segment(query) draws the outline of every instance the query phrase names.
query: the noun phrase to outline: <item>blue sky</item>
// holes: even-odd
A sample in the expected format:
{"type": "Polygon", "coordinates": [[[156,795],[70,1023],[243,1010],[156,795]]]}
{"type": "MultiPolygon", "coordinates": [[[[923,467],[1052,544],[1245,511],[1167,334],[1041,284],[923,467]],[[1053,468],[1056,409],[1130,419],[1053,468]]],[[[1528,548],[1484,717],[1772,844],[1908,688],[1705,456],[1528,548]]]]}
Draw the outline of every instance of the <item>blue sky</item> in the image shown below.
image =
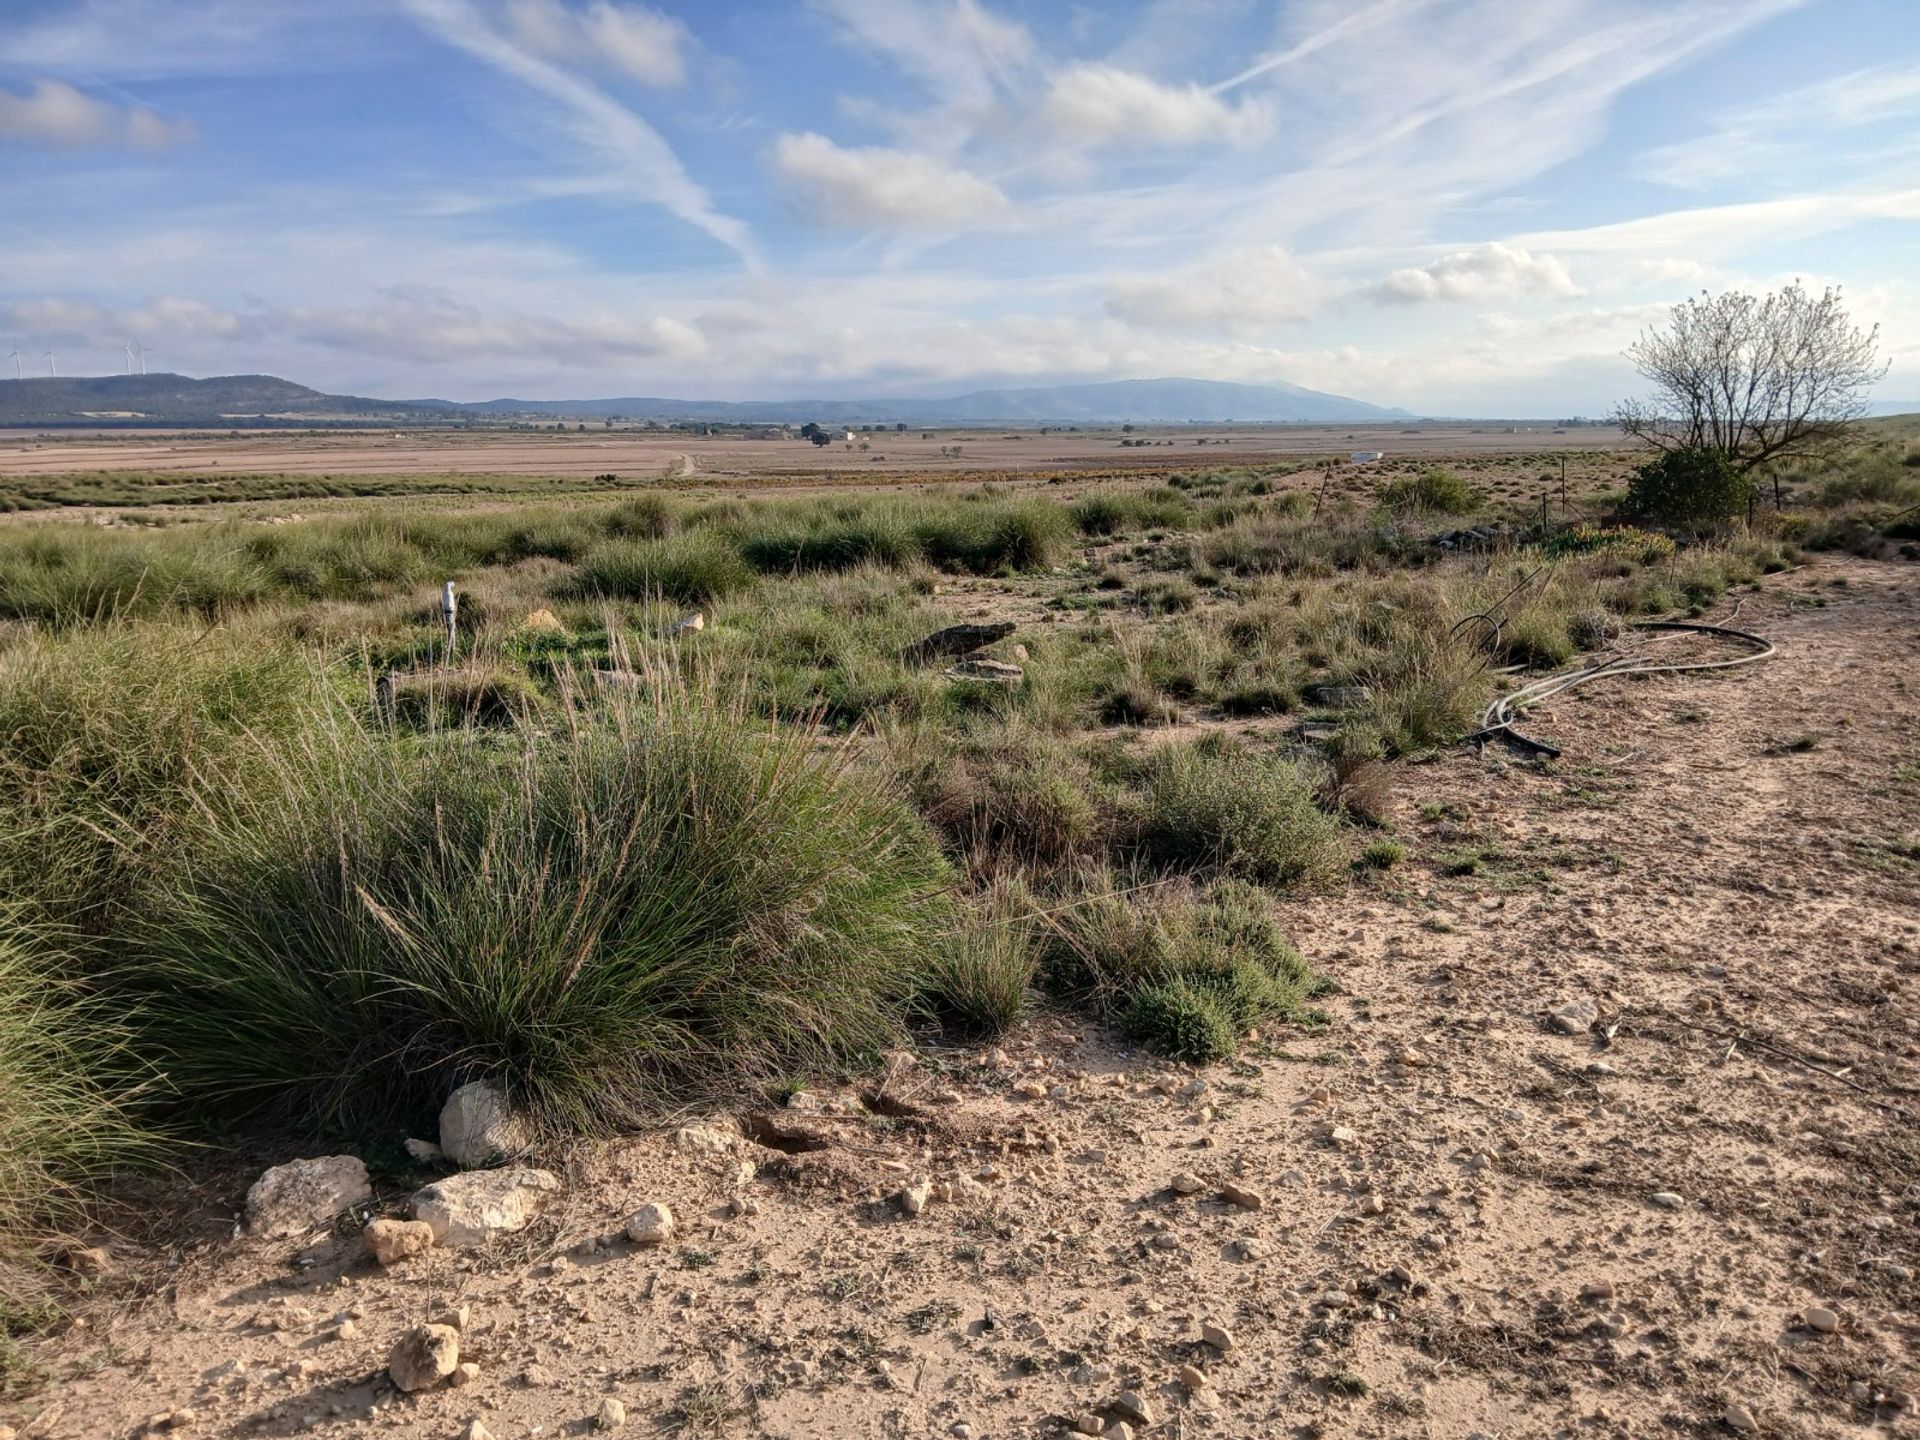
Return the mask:
{"type": "Polygon", "coordinates": [[[1619,349],[1691,290],[1843,283],[1857,317],[1881,325],[1889,399],[1920,392],[1920,0],[1162,0],[1142,4],[937,0],[650,4],[596,0],[0,0],[0,348],[44,373],[50,345],[64,374],[118,371],[129,340],[151,347],[150,367],[200,374],[266,371],[330,389],[389,396],[820,396],[940,394],[983,386],[1174,375],[1304,384],[1429,413],[1598,414],[1633,388],[1619,349]]]}

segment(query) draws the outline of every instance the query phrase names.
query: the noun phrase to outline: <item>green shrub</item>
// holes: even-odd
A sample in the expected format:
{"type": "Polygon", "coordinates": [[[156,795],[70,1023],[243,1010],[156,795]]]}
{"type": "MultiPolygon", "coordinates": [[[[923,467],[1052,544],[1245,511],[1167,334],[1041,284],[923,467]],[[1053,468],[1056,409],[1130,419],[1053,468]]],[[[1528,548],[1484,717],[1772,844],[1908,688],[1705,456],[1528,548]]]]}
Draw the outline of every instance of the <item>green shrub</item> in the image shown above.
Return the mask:
{"type": "Polygon", "coordinates": [[[211,802],[197,865],[169,879],[128,951],[125,980],[141,992],[148,1044],[182,1095],[202,1114],[361,1128],[423,1118],[462,1079],[498,1078],[548,1119],[590,1129],[633,1122],[666,1095],[839,1061],[897,1040],[905,1008],[952,930],[946,869],[928,833],[897,800],[825,762],[806,731],[761,731],[709,695],[613,696],[529,749],[500,748],[475,731],[399,748],[338,724],[288,759],[278,784],[211,802]]]}
{"type": "Polygon", "coordinates": [[[753,582],[754,572],[727,538],[708,531],[649,541],[609,540],[589,553],[580,566],[573,591],[586,598],[646,600],[657,596],[683,604],[705,603],[743,589],[753,582]]]}
{"type": "Polygon", "coordinates": [[[1239,1033],[1215,993],[1179,978],[1145,987],[1136,993],[1120,1021],[1125,1032],[1146,1042],[1172,1059],[1194,1063],[1208,1063],[1229,1057],[1236,1048],[1239,1033]]]}
{"type": "Polygon", "coordinates": [[[1082,883],[1107,882],[1054,917],[1043,962],[1050,986],[1118,1022],[1126,1032],[1179,1059],[1221,1059],[1246,1029],[1269,1020],[1312,1019],[1306,1004],[1324,985],[1281,933],[1261,892],[1241,882],[1221,881],[1200,894],[1161,890],[1125,894],[1112,886],[1110,876],[1093,875],[1082,883]]]}
{"type": "Polygon", "coordinates": [[[1593,554],[1617,555],[1642,565],[1650,565],[1673,557],[1676,547],[1670,536],[1629,526],[1599,527],[1580,525],[1553,533],[1541,543],[1542,552],[1553,558],[1593,554]]]}
{"type": "Polygon", "coordinates": [[[1753,495],[1753,480],[1720,451],[1701,449],[1670,450],[1634,471],[1624,510],[1633,519],[1680,528],[1717,527],[1743,516],[1753,495]]]}
{"type": "Polygon", "coordinates": [[[1069,535],[1069,520],[1060,506],[1038,501],[1015,504],[979,503],[954,505],[921,518],[913,527],[926,560],[941,568],[985,575],[1046,568],[1062,555],[1069,535]]]}
{"type": "Polygon", "coordinates": [[[1293,763],[1244,750],[1194,744],[1164,747],[1157,755],[1147,781],[1145,842],[1150,854],[1163,865],[1198,868],[1217,867],[1252,880],[1275,885],[1308,884],[1327,875],[1338,844],[1335,823],[1315,806],[1312,785],[1293,763]]]}
{"type": "Polygon", "coordinates": [[[946,1027],[971,1036],[994,1036],[1010,1028],[1026,1012],[1038,962],[1033,918],[1021,888],[1005,880],[998,880],[969,902],[969,918],[949,947],[934,957],[923,992],[923,1003],[946,1027]]]}
{"type": "Polygon", "coordinates": [[[1362,851],[1358,861],[1362,868],[1381,870],[1389,869],[1405,860],[1407,853],[1405,846],[1393,840],[1382,838],[1370,842],[1362,851]]]}
{"type": "Polygon", "coordinates": [[[663,538],[675,529],[679,520],[679,512],[665,497],[648,495],[628,500],[614,507],[603,517],[602,527],[609,535],[622,538],[653,539],[663,538]]]}
{"type": "Polygon", "coordinates": [[[1445,469],[1429,468],[1415,476],[1396,479],[1380,488],[1380,501],[1390,508],[1414,511],[1453,514],[1472,514],[1482,507],[1482,497],[1461,477],[1445,469]]]}

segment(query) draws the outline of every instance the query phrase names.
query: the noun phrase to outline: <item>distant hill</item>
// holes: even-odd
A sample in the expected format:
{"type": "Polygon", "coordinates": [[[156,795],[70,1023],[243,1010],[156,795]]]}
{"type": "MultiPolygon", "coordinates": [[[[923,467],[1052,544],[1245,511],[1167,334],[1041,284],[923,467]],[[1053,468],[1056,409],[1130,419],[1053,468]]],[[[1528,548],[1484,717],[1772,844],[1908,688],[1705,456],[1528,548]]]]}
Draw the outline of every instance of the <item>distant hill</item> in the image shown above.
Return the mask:
{"type": "Polygon", "coordinates": [[[92,377],[38,377],[0,381],[0,425],[144,424],[189,425],[231,425],[279,420],[344,420],[362,423],[419,418],[446,420],[453,410],[450,406],[330,395],[272,376],[250,375],[195,379],[173,373],[92,377]]]}
{"type": "Polygon", "coordinates": [[[619,416],[633,419],[784,422],[953,424],[1132,423],[1304,423],[1407,419],[1408,412],[1291,385],[1254,386],[1189,379],[1157,379],[1049,387],[982,390],[948,398],[864,400],[772,400],[727,402],[629,396],[589,400],[539,401],[500,399],[461,407],[494,415],[542,415],[573,418],[619,416]]]}
{"type": "Polygon", "coordinates": [[[0,425],[178,425],[233,426],[312,423],[456,422],[464,418],[548,417],[742,423],[907,423],[916,425],[1266,423],[1338,423],[1408,419],[1408,412],[1290,385],[1254,386],[1188,379],[1133,380],[1082,385],[984,390],[947,398],[864,400],[775,400],[734,402],[638,397],[545,401],[509,399],[464,403],[428,399],[395,401],[331,395],[264,374],[193,379],[167,374],[0,379],[0,425]]]}

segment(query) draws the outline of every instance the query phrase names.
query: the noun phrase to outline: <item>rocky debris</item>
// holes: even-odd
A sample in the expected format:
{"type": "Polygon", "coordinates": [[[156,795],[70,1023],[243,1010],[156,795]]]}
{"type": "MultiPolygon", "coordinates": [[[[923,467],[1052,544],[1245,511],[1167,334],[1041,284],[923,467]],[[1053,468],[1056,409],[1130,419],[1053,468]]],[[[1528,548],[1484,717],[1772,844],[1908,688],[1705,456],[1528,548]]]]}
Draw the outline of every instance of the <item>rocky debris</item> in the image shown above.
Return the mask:
{"type": "Polygon", "coordinates": [[[616,1398],[608,1397],[603,1399],[593,1419],[593,1426],[597,1431],[606,1432],[621,1428],[626,1422],[627,1416],[624,1404],[616,1398]]]}
{"type": "Polygon", "coordinates": [[[1230,1203],[1242,1209],[1254,1211],[1263,1209],[1265,1204],[1264,1196],[1256,1191],[1233,1182],[1227,1182],[1221,1186],[1221,1196],[1230,1203]]]}
{"type": "Polygon", "coordinates": [[[1723,1422],[1731,1429],[1739,1433],[1748,1434],[1756,1432],[1759,1426],[1753,1411],[1746,1405],[1737,1401],[1727,1403],[1722,1415],[1723,1422]]]}
{"type": "Polygon", "coordinates": [[[1589,996],[1579,996],[1564,1003],[1553,1011],[1550,1017],[1552,1027],[1564,1034],[1579,1035],[1589,1033],[1599,1018],[1598,1004],[1589,996]]]}
{"type": "Polygon", "coordinates": [[[1652,1204],[1662,1209],[1671,1210],[1678,1210],[1684,1207],[1686,1203],[1684,1197],[1674,1192],[1662,1191],[1653,1194],[1650,1198],[1652,1204]]]}
{"type": "Polygon", "coordinates": [[[713,1125],[686,1125],[675,1132],[675,1146],[686,1153],[704,1156],[716,1156],[730,1153],[739,1142],[739,1136],[734,1131],[713,1125]]]}
{"type": "Polygon", "coordinates": [[[431,1141],[410,1137],[404,1141],[404,1148],[407,1154],[418,1163],[430,1165],[438,1165],[446,1163],[446,1157],[439,1145],[431,1141]]]}
{"type": "Polygon", "coordinates": [[[1105,1428],[1104,1423],[1098,1415],[1091,1412],[1085,1412],[1076,1416],[1072,1424],[1073,1433],[1088,1436],[1100,1436],[1105,1428]]]}
{"type": "Polygon", "coordinates": [[[447,1159],[464,1170],[484,1166],[524,1151],[529,1141],[525,1125],[513,1112],[504,1094],[486,1081],[474,1081],[455,1089],[444,1105],[439,1118],[439,1147],[447,1159]]]}
{"type": "Polygon", "coordinates": [[[1264,1243],[1255,1237],[1239,1237],[1229,1243],[1226,1249],[1227,1258],[1238,1261],[1249,1262],[1265,1258],[1268,1252],[1264,1243]]]}
{"type": "Polygon", "coordinates": [[[669,1205],[655,1202],[643,1205],[629,1218],[624,1227],[627,1237],[636,1244],[647,1246],[663,1245],[673,1238],[676,1230],[675,1219],[669,1205]]]}
{"type": "Polygon", "coordinates": [[[693,612],[674,621],[668,628],[668,636],[674,638],[684,635],[703,631],[706,623],[704,612],[693,612]]]}
{"type": "Polygon", "coordinates": [[[326,1225],[354,1206],[372,1201],[366,1166],[358,1157],[339,1155],[297,1160],[266,1170],[247,1193],[246,1204],[249,1231],[257,1235],[278,1238],[301,1234],[326,1225]]]}
{"type": "Polygon", "coordinates": [[[1815,1306],[1804,1309],[1802,1318],[1808,1328],[1820,1334],[1833,1334],[1839,1329],[1839,1317],[1834,1311],[1825,1307],[1815,1306]]]}
{"type": "Polygon", "coordinates": [[[426,1252],[435,1244],[434,1226],[424,1221],[380,1218],[369,1222],[363,1233],[369,1251],[377,1262],[384,1267],[426,1252]]]}
{"type": "Polygon", "coordinates": [[[1106,1408],[1121,1419],[1146,1427],[1155,1424],[1154,1413],[1148,1399],[1138,1391],[1129,1390],[1121,1393],[1106,1408]]]}
{"type": "Polygon", "coordinates": [[[449,1378],[459,1364],[459,1333],[451,1327],[432,1324],[417,1326],[404,1333],[389,1355],[388,1374],[400,1391],[412,1393],[433,1388],[449,1378]]]}
{"type": "Polygon", "coordinates": [[[497,1440],[494,1434],[479,1418],[474,1418],[461,1433],[461,1440],[497,1440]]]}
{"type": "Polygon", "coordinates": [[[1177,1377],[1181,1385],[1190,1393],[1201,1391],[1208,1385],[1208,1376],[1196,1366],[1188,1364],[1180,1367],[1177,1377]]]}
{"type": "Polygon", "coordinates": [[[1183,1171],[1175,1174],[1171,1179],[1168,1187],[1173,1193],[1184,1196],[1190,1196],[1200,1192],[1206,1187],[1200,1177],[1190,1172],[1183,1171]]]}
{"type": "Polygon", "coordinates": [[[1579,1293],[1581,1300],[1591,1302],[1612,1299],[1615,1294],[1615,1287],[1611,1280],[1597,1280],[1583,1284],[1579,1293]]]}
{"type": "Polygon", "coordinates": [[[1020,666],[984,657],[974,657],[960,661],[943,672],[948,679],[1015,685],[1023,679],[1024,672],[1020,666]]]}
{"type": "Polygon", "coordinates": [[[1202,1341],[1222,1354],[1230,1352],[1234,1347],[1234,1337],[1227,1327],[1211,1321],[1202,1321],[1200,1328],[1202,1341]]]}
{"type": "Polygon", "coordinates": [[[907,664],[924,664],[939,657],[965,655],[1008,637],[1016,628],[1013,622],[992,622],[979,624],[959,624],[942,629],[905,648],[901,657],[907,664]]]}
{"type": "Polygon", "coordinates": [[[464,1361],[455,1367],[447,1382],[449,1388],[463,1388],[475,1382],[479,1376],[479,1365],[471,1361],[464,1361]]]}
{"type": "Polygon", "coordinates": [[[901,1190],[899,1199],[902,1211],[909,1216],[918,1216],[923,1212],[932,1197],[932,1184],[929,1178],[917,1177],[901,1190]]]}
{"type": "Polygon", "coordinates": [[[483,1245],[492,1235],[522,1230],[561,1189],[559,1178],[544,1170],[520,1167],[496,1170],[470,1171],[444,1178],[416,1192],[411,1203],[414,1218],[432,1227],[436,1244],[463,1247],[483,1245]]]}

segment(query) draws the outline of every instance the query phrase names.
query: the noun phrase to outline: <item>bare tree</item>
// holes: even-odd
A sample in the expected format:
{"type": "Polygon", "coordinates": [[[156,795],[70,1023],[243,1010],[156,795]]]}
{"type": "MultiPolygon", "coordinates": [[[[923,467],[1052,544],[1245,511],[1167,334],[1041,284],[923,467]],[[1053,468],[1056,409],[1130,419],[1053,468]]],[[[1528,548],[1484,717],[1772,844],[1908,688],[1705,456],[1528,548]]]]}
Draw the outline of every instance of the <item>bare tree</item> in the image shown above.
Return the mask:
{"type": "Polygon", "coordinates": [[[1864,330],[1853,324],[1835,287],[1814,298],[1797,282],[1763,297],[1735,291],[1715,297],[1704,293],[1675,307],[1668,328],[1647,330],[1625,353],[1654,390],[1650,399],[1624,402],[1613,417],[1621,429],[1664,450],[1707,450],[1721,453],[1741,472],[1822,448],[1842,436],[1849,422],[1866,413],[1867,393],[1888,367],[1876,361],[1878,326],[1864,330]]]}

